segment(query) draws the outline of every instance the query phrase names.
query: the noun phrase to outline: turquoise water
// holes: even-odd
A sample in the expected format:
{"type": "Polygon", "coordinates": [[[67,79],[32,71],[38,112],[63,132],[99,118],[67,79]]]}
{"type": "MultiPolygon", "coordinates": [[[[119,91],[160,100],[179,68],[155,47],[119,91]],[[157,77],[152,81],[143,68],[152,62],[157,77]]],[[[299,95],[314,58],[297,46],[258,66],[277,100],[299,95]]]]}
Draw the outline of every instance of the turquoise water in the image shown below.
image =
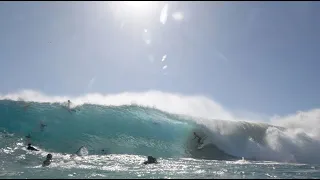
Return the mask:
{"type": "Polygon", "coordinates": [[[115,106],[102,106],[87,104],[75,107],[75,112],[68,112],[64,105],[59,103],[40,103],[32,102],[28,108],[24,108],[24,102],[6,100],[0,100],[0,137],[1,141],[0,158],[1,178],[320,178],[319,163],[319,156],[312,152],[318,152],[318,142],[304,135],[293,141],[285,134],[286,129],[269,125],[244,122],[211,121],[211,126],[193,118],[188,118],[164,112],[154,108],[142,107],[137,105],[115,106]],[[206,145],[203,149],[198,150],[192,132],[196,132],[202,136],[207,136],[206,145]],[[32,145],[41,150],[38,152],[30,152],[26,150],[26,137],[30,133],[32,145]],[[148,155],[158,158],[159,165],[142,165],[148,155]],[[73,156],[80,146],[86,146],[89,151],[89,156],[73,156]],[[48,153],[53,154],[53,163],[48,167],[41,167],[42,162],[48,153]],[[312,147],[305,150],[300,148],[301,142],[312,147]],[[281,150],[273,148],[275,143],[283,145],[281,150]],[[39,127],[41,122],[47,125],[43,130],[39,127]],[[222,134],[225,129],[233,129],[227,134],[222,134]],[[103,148],[108,154],[101,153],[103,148]],[[300,144],[293,144],[299,139],[300,144]],[[271,136],[274,141],[269,141],[271,136]]]}

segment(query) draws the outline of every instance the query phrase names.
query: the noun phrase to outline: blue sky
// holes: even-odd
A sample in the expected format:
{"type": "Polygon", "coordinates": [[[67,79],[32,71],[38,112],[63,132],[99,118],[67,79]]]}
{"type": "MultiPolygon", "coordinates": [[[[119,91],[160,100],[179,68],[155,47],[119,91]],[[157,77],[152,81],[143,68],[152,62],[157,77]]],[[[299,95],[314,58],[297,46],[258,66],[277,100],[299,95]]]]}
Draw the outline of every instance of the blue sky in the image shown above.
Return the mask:
{"type": "Polygon", "coordinates": [[[230,109],[240,109],[258,113],[283,115],[301,110],[305,110],[320,107],[320,86],[318,78],[320,74],[320,4],[316,2],[175,2],[168,2],[167,20],[164,24],[160,22],[160,15],[166,2],[162,2],[144,9],[134,6],[95,2],[14,2],[10,3],[0,2],[0,93],[8,93],[23,89],[31,89],[40,91],[50,95],[79,95],[91,92],[110,93],[129,91],[139,92],[153,89],[168,92],[187,94],[201,94],[212,98],[230,109]],[[181,13],[184,19],[176,20],[171,14],[181,13]],[[162,61],[164,54],[166,58],[162,61]]]}

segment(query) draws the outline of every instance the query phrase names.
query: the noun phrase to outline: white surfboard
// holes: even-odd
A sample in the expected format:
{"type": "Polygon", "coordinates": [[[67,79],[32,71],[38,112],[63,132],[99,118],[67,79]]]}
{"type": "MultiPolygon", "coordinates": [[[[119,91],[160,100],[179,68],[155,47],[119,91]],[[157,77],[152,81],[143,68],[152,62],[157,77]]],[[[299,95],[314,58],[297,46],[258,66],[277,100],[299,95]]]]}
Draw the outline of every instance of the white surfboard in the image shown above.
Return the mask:
{"type": "Polygon", "coordinates": [[[211,143],[207,140],[207,137],[205,137],[203,141],[197,148],[198,149],[200,149],[205,148],[203,147],[207,145],[211,143]]]}
{"type": "Polygon", "coordinates": [[[77,153],[78,156],[87,156],[89,153],[86,147],[85,148],[84,146],[80,148],[77,153]]]}
{"type": "Polygon", "coordinates": [[[206,144],[203,143],[196,148],[199,149],[199,150],[203,148],[206,144]]]}

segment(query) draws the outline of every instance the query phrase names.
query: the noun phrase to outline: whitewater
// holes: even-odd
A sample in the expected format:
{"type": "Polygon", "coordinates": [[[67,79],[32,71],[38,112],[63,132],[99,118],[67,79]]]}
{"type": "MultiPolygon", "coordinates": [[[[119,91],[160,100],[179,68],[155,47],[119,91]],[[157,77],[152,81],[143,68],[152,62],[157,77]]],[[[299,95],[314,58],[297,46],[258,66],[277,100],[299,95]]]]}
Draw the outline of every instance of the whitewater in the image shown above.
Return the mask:
{"type": "Polygon", "coordinates": [[[77,97],[57,96],[51,96],[31,90],[26,90],[18,92],[0,95],[0,158],[1,178],[319,178],[320,148],[320,110],[316,109],[305,112],[299,112],[284,117],[274,116],[267,119],[258,116],[240,116],[228,110],[212,100],[203,96],[188,96],[157,91],[151,91],[139,93],[99,94],[89,94],[77,97]],[[48,152],[53,155],[53,163],[48,167],[40,167],[48,152]],[[32,145],[41,150],[36,152],[26,151],[27,135],[31,136],[32,145]],[[197,142],[194,138],[194,132],[205,138],[203,149],[197,149],[197,142]],[[155,156],[160,164],[148,165],[142,165],[148,155],[155,156]],[[74,156],[80,146],[86,146],[89,155],[83,156],[74,156]],[[68,111],[66,107],[67,100],[71,100],[73,111],[68,111]],[[42,130],[41,123],[46,125],[42,130]]]}

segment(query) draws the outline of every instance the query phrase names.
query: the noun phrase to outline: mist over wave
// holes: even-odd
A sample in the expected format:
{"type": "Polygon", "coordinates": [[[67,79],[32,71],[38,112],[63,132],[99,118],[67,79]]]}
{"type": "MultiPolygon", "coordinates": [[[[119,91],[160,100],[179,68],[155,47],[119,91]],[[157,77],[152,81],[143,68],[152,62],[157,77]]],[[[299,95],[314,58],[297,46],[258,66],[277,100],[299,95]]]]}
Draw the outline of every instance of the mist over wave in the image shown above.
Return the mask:
{"type": "MultiPolygon", "coordinates": [[[[63,117],[57,123],[56,128],[63,133],[70,133],[67,125],[73,125],[67,120],[77,120],[78,130],[70,134],[96,148],[94,141],[101,142],[107,142],[108,138],[114,140],[113,133],[122,132],[115,141],[125,143],[131,140],[133,144],[139,142],[142,147],[135,147],[125,152],[120,152],[121,145],[109,142],[108,147],[112,146],[115,153],[151,154],[157,150],[159,156],[184,156],[188,154],[192,157],[201,158],[205,157],[216,159],[220,157],[245,157],[250,159],[310,163],[320,163],[320,142],[320,132],[319,125],[320,110],[313,110],[303,113],[299,112],[285,117],[270,117],[268,124],[250,118],[237,117],[237,113],[233,113],[212,100],[202,96],[190,96],[152,91],[140,93],[123,93],[110,95],[94,94],[89,94],[78,97],[56,96],[48,96],[35,91],[27,90],[0,96],[1,100],[11,100],[16,101],[20,99],[31,102],[35,102],[34,106],[37,110],[23,113],[12,109],[12,112],[17,113],[22,119],[26,119],[31,123],[45,117],[47,121],[54,120],[49,114],[61,113],[63,117]],[[191,140],[193,130],[208,137],[208,145],[201,152],[194,149],[196,144],[191,140]],[[81,107],[81,114],[71,116],[57,107],[62,105],[53,104],[66,102],[69,98],[76,106],[81,107]],[[111,129],[105,129],[110,134],[97,134],[93,131],[104,123],[103,119],[109,122],[108,126],[114,125],[115,131],[111,129]],[[151,125],[155,122],[160,122],[161,128],[151,125]],[[86,138],[80,137],[82,132],[86,132],[86,138]],[[130,131],[131,126],[135,128],[137,132],[130,131]],[[129,121],[135,122],[127,126],[129,121]],[[152,135],[158,131],[157,137],[152,135]],[[51,104],[46,106],[43,102],[51,104]],[[102,105],[101,108],[95,105],[102,105]]],[[[2,128],[14,130],[12,122],[23,129],[22,124],[26,126],[26,122],[16,120],[4,112],[4,108],[9,106],[1,103],[1,119],[5,118],[10,121],[2,122],[2,128]]],[[[54,148],[48,142],[43,148],[54,148]]],[[[58,139],[51,138],[51,142],[58,142],[58,139]]],[[[68,144],[75,140],[71,138],[68,144]]],[[[51,135],[56,133],[50,130],[51,135]]],[[[59,151],[66,150],[61,147],[59,151]]]]}
{"type": "Polygon", "coordinates": [[[201,96],[187,96],[176,94],[169,93],[165,93],[158,91],[152,91],[140,93],[128,92],[116,94],[111,94],[105,95],[96,93],[88,94],[78,97],[56,96],[48,96],[36,91],[28,90],[24,90],[20,92],[4,95],[0,95],[0,99],[6,99],[17,100],[22,99],[26,101],[45,102],[65,102],[70,98],[75,105],[81,105],[85,103],[109,106],[115,106],[136,104],[148,107],[156,107],[157,109],[165,111],[170,113],[181,114],[192,116],[208,118],[225,119],[234,119],[231,113],[223,109],[223,107],[217,103],[205,97],[201,96]]]}

